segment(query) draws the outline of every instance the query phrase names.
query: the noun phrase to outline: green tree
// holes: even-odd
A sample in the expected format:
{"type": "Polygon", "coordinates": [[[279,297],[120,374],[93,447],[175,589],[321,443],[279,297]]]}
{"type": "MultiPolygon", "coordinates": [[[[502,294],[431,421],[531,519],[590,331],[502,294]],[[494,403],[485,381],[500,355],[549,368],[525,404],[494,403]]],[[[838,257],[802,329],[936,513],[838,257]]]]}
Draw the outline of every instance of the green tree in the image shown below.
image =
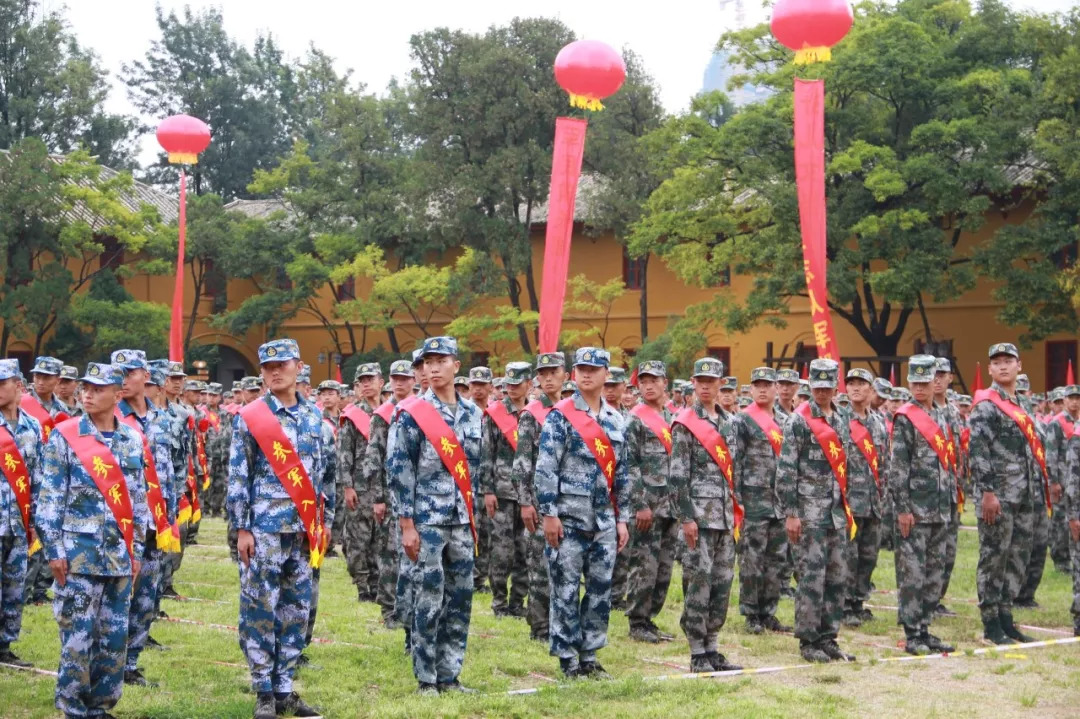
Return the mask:
{"type": "Polygon", "coordinates": [[[591,281],[582,273],[569,279],[567,286],[569,297],[564,303],[564,325],[570,320],[586,326],[580,329],[563,329],[560,333],[560,345],[574,346],[589,343],[608,348],[608,336],[611,315],[614,305],[626,292],[625,285],[621,277],[615,277],[603,283],[591,281]]]}

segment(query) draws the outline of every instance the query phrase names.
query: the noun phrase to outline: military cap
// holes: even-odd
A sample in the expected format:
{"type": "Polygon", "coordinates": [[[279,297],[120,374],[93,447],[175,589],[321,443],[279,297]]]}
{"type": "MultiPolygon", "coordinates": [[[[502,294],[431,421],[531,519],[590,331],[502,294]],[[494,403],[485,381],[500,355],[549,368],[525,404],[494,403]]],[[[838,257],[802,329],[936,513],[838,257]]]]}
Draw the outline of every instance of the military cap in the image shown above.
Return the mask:
{"type": "Polygon", "coordinates": [[[855,379],[864,381],[872,385],[874,384],[875,378],[871,372],[862,368],[853,368],[847,372],[846,377],[847,380],[855,379]]]}
{"type": "Polygon", "coordinates": [[[321,392],[329,390],[339,392],[341,391],[341,385],[333,379],[329,379],[320,383],[317,388],[317,392],[321,392]]]}
{"type": "Polygon", "coordinates": [[[1073,384],[1065,387],[1063,393],[1063,397],[1073,396],[1080,395],[1080,385],[1073,384]]]}
{"type": "Polygon", "coordinates": [[[182,362],[169,361],[164,371],[167,377],[185,377],[187,376],[182,362]]]}
{"type": "Polygon", "coordinates": [[[60,380],[78,380],[79,375],[77,367],[68,365],[64,365],[61,370],[60,375],[60,380]]]}
{"type": "Polygon", "coordinates": [[[492,381],[492,386],[495,388],[500,389],[504,387],[505,383],[505,378],[501,377],[495,377],[492,381]]]}
{"type": "Polygon", "coordinates": [[[111,355],[111,364],[123,370],[127,370],[150,369],[144,350],[121,349],[114,351],[111,355]]]}
{"type": "Polygon", "coordinates": [[[623,384],[627,382],[627,377],[626,370],[621,367],[609,367],[609,374],[604,383],[605,384],[623,384]]]}
{"type": "Polygon", "coordinates": [[[381,366],[376,362],[369,363],[362,363],[358,365],[354,373],[354,382],[363,377],[378,376],[382,375],[381,366]]]}
{"type": "Polygon", "coordinates": [[[110,364],[100,363],[88,363],[85,375],[81,378],[83,382],[101,386],[114,385],[120,385],[123,381],[123,376],[120,369],[110,364]]]}
{"type": "Polygon", "coordinates": [[[592,347],[582,347],[575,352],[574,361],[574,366],[590,366],[607,368],[610,363],[610,353],[603,349],[592,347]]]}
{"type": "Polygon", "coordinates": [[[18,377],[20,373],[18,362],[16,359],[6,358],[8,359],[0,359],[0,381],[18,377]]]}
{"type": "Polygon", "coordinates": [[[722,377],[720,388],[721,391],[736,391],[738,388],[738,378],[733,376],[722,377]]]}
{"type": "Polygon", "coordinates": [[[251,376],[245,376],[241,381],[241,388],[245,391],[257,391],[261,389],[261,377],[251,376]]]}
{"type": "Polygon", "coordinates": [[[798,372],[793,369],[780,369],[776,371],[776,382],[785,382],[794,384],[798,384],[800,380],[798,372]]]}
{"type": "Polygon", "coordinates": [[[640,363],[638,367],[638,376],[647,375],[666,378],[666,366],[662,361],[656,360],[649,360],[640,363]]]}
{"type": "Polygon", "coordinates": [[[836,401],[838,405],[850,405],[850,397],[845,393],[838,393],[836,396],[836,401]]]}
{"type": "Polygon", "coordinates": [[[300,360],[300,354],[298,344],[295,340],[286,338],[272,340],[261,345],[258,349],[259,363],[264,364],[270,362],[281,362],[291,360],[300,360]]]}
{"type": "Polygon", "coordinates": [[[47,356],[41,356],[36,358],[31,374],[59,375],[63,367],[63,363],[61,360],[47,356]]]}
{"type": "Polygon", "coordinates": [[[564,382],[562,387],[561,392],[572,392],[577,391],[577,385],[575,381],[571,380],[564,382]]]}
{"type": "Polygon", "coordinates": [[[954,389],[949,388],[946,391],[946,396],[947,400],[953,401],[957,398],[957,394],[954,389]]]}
{"type": "Polygon", "coordinates": [[[422,349],[422,356],[433,355],[443,355],[458,356],[458,343],[456,338],[448,336],[435,337],[427,338],[424,342],[422,349]]]}
{"type": "Polygon", "coordinates": [[[999,355],[1010,355],[1020,360],[1020,355],[1015,345],[1011,343],[997,343],[990,346],[988,354],[989,358],[992,358],[999,355]]]}
{"type": "Polygon", "coordinates": [[[912,399],[912,394],[906,387],[895,387],[893,391],[893,395],[892,399],[904,402],[911,401],[912,399]]]}
{"type": "Polygon", "coordinates": [[[935,373],[952,373],[952,366],[951,362],[948,358],[938,357],[935,360],[935,373]]]}
{"type": "Polygon", "coordinates": [[[876,377],[873,381],[873,386],[877,394],[884,399],[889,399],[893,388],[892,384],[889,380],[882,377],[876,377]]]}
{"type": "Polygon", "coordinates": [[[311,385],[311,367],[307,365],[304,365],[298,374],[297,381],[298,384],[304,384],[311,385]]]}
{"type": "Polygon", "coordinates": [[[214,395],[221,395],[223,392],[223,384],[215,382],[210,382],[212,383],[207,384],[206,389],[207,392],[214,395]]]}
{"type": "Polygon", "coordinates": [[[453,381],[454,386],[463,386],[468,387],[468,379],[463,376],[455,376],[453,381]]]}
{"type": "Polygon", "coordinates": [[[200,392],[205,390],[205,384],[198,380],[189,380],[184,383],[183,391],[191,391],[200,392]]]}
{"type": "Polygon", "coordinates": [[[1016,388],[1018,392],[1030,392],[1030,380],[1026,374],[1018,374],[1016,382],[1016,388]]]}
{"type": "Polygon", "coordinates": [[[740,397],[738,400],[738,407],[743,408],[748,407],[752,402],[751,398],[747,397],[740,397]]]}
{"type": "Polygon", "coordinates": [[[561,367],[565,368],[565,354],[561,352],[538,353],[536,360],[536,370],[548,367],[561,367]]]}
{"type": "Polygon", "coordinates": [[[413,375],[412,364],[407,360],[396,360],[390,364],[389,376],[405,376],[412,377],[413,375]]]}
{"type": "Polygon", "coordinates": [[[1048,395],[1049,402],[1053,402],[1063,400],[1065,396],[1064,392],[1064,388],[1060,387],[1051,389],[1048,395]]]}
{"type": "Polygon", "coordinates": [[[234,380],[232,383],[231,390],[234,393],[238,391],[242,391],[242,382],[238,380],[234,380]]]}
{"type": "Polygon", "coordinates": [[[972,396],[962,394],[957,396],[957,400],[956,401],[959,406],[970,406],[972,403],[972,396]]]}
{"type": "Polygon", "coordinates": [[[152,366],[149,370],[149,379],[143,384],[151,384],[159,387],[163,387],[165,383],[165,374],[162,368],[152,366]]]}
{"type": "Polygon", "coordinates": [[[531,379],[532,377],[532,367],[530,363],[526,362],[511,362],[506,365],[505,383],[511,385],[518,385],[531,379]]]}
{"type": "Polygon", "coordinates": [[[809,371],[809,381],[811,389],[833,389],[837,386],[839,371],[839,365],[835,360],[827,359],[815,359],[811,361],[809,371]]]}
{"type": "Polygon", "coordinates": [[[165,372],[169,364],[169,359],[155,359],[153,360],[149,360],[148,364],[151,369],[156,368],[160,369],[165,372]]]}
{"type": "Polygon", "coordinates": [[[493,379],[493,374],[490,368],[483,366],[478,366],[469,369],[468,378],[469,383],[487,384],[491,384],[493,379]]]}
{"type": "Polygon", "coordinates": [[[722,378],[724,374],[724,365],[722,361],[709,357],[697,359],[694,363],[692,377],[695,378],[701,377],[722,378]]]}
{"type": "Polygon", "coordinates": [[[413,350],[412,357],[412,366],[416,367],[423,364],[423,353],[421,349],[413,350]]]}
{"type": "Polygon", "coordinates": [[[812,396],[810,388],[809,382],[800,381],[799,388],[797,391],[797,396],[808,398],[812,396]]]}
{"type": "Polygon", "coordinates": [[[764,366],[753,369],[751,375],[751,383],[755,383],[761,381],[773,383],[777,381],[777,371],[773,368],[764,366]]]}
{"type": "Polygon", "coordinates": [[[928,383],[932,381],[936,372],[937,359],[931,355],[921,354],[911,356],[908,363],[907,382],[928,383]]]}

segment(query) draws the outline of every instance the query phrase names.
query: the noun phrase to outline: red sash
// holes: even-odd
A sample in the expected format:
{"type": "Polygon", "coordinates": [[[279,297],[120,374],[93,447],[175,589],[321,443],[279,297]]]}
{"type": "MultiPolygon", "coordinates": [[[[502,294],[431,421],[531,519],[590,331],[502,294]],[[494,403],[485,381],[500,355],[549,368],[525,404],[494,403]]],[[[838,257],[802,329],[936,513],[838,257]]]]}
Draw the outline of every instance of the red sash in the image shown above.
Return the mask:
{"type": "Polygon", "coordinates": [[[548,407],[543,404],[542,400],[538,399],[528,403],[522,412],[527,412],[533,416],[541,427],[546,419],[546,418],[552,407],[548,407]]]}
{"type": "Polygon", "coordinates": [[[263,453],[272,470],[293,501],[308,538],[310,550],[309,563],[313,568],[319,568],[326,549],[326,537],[324,530],[323,503],[316,495],[313,483],[291,442],[267,402],[263,400],[250,403],[241,410],[241,414],[252,436],[263,453]]]}
{"type": "Polygon", "coordinates": [[[849,427],[852,440],[856,445],[867,461],[871,469],[876,483],[880,490],[881,482],[879,474],[879,461],[877,449],[874,443],[870,432],[862,423],[854,419],[849,422],[849,427]]]}
{"type": "Polygon", "coordinates": [[[69,418],[67,414],[59,411],[54,419],[35,396],[23,392],[20,402],[20,408],[27,412],[29,415],[38,421],[42,428],[42,437],[43,441],[47,441],[53,428],[59,423],[69,418]]]}
{"type": "Polygon", "coordinates": [[[374,414],[379,416],[388,425],[390,424],[396,405],[391,401],[387,401],[375,410],[374,414]]]}
{"type": "Polygon", "coordinates": [[[687,428],[704,448],[720,469],[727,481],[732,502],[735,527],[733,531],[733,535],[737,542],[740,535],[744,512],[736,497],[733,476],[733,459],[728,445],[717,429],[708,421],[698,416],[692,408],[688,407],[680,411],[674,420],[672,424],[680,424],[687,428]]]}
{"type": "Polygon", "coordinates": [[[1061,412],[1053,419],[1060,424],[1064,431],[1064,436],[1067,438],[1071,437],[1075,430],[1075,424],[1071,419],[1067,412],[1061,412]]]}
{"type": "Polygon", "coordinates": [[[665,407],[670,413],[675,414],[678,412],[678,407],[670,400],[668,400],[665,405],[665,407]]]}
{"type": "MultiPolygon", "coordinates": [[[[895,414],[907,417],[915,428],[934,451],[937,456],[942,467],[948,472],[952,472],[955,464],[954,458],[951,452],[952,444],[936,421],[920,406],[909,401],[896,410],[895,414]]],[[[962,511],[964,500],[963,490],[957,477],[957,502],[962,511]]]]}
{"type": "Polygon", "coordinates": [[[24,458],[19,450],[13,434],[5,429],[0,435],[0,452],[3,456],[3,463],[2,470],[14,494],[27,536],[29,555],[32,555],[41,548],[41,544],[34,536],[30,515],[31,503],[31,482],[27,472],[24,458]]]}
{"type": "Polygon", "coordinates": [[[502,401],[497,401],[489,404],[485,410],[514,451],[516,452],[518,443],[518,418],[509,412],[502,401]]]}
{"type": "Polygon", "coordinates": [[[1016,423],[1027,441],[1043,475],[1044,493],[1048,516],[1052,515],[1052,507],[1049,488],[1049,475],[1045,460],[1045,453],[1042,441],[1038,437],[1033,421],[1023,409],[1014,403],[1003,400],[997,391],[990,389],[977,391],[974,400],[974,405],[978,405],[980,402],[989,401],[994,404],[997,408],[1016,423]]]}
{"type": "Polygon", "coordinates": [[[221,422],[219,414],[216,412],[209,410],[207,410],[209,425],[216,431],[220,430],[221,422]]]}
{"type": "Polygon", "coordinates": [[[965,427],[961,432],[960,443],[961,452],[966,456],[969,454],[970,439],[971,431],[969,427],[965,427]]]}
{"type": "Polygon", "coordinates": [[[79,430],[80,420],[76,418],[63,421],[55,426],[67,442],[105,499],[105,503],[110,509],[123,537],[131,560],[135,560],[133,543],[134,537],[133,509],[125,478],[118,462],[107,445],[98,442],[93,434],[80,435],[79,430]]]}
{"type": "Polygon", "coordinates": [[[607,435],[597,421],[590,417],[587,412],[577,409],[574,405],[574,398],[570,397],[559,401],[552,409],[558,409],[581,437],[585,444],[590,450],[607,482],[610,498],[617,522],[619,518],[617,503],[614,492],[614,484],[615,462],[614,450],[607,435]]]}
{"type": "Polygon", "coordinates": [[[644,403],[640,403],[631,408],[631,414],[635,416],[649,429],[654,433],[664,447],[666,452],[670,455],[672,448],[672,438],[669,425],[661,414],[644,403]]]}
{"type": "Polygon", "coordinates": [[[779,456],[782,445],[783,434],[775,420],[773,415],[764,411],[755,403],[745,409],[745,413],[755,422],[765,435],[769,442],[776,456],[779,456]]]}
{"type": "Polygon", "coordinates": [[[473,496],[468,461],[460,442],[453,430],[431,404],[416,395],[402,400],[398,406],[410,415],[435,449],[446,469],[454,480],[466,506],[471,531],[474,541],[474,548],[478,553],[478,540],[473,507],[473,496]]]}
{"type": "Polygon", "coordinates": [[[147,438],[134,414],[125,416],[117,406],[115,413],[117,419],[135,430],[142,441],[144,465],[144,472],[147,488],[147,502],[155,527],[157,548],[163,551],[170,552],[179,551],[180,547],[174,544],[171,526],[168,520],[166,504],[162,496],[154,458],[147,438]]]}
{"type": "Polygon", "coordinates": [[[196,448],[196,457],[204,478],[201,491],[205,491],[209,489],[211,481],[208,458],[206,451],[206,442],[205,429],[195,432],[196,448]]]}
{"type": "Polygon", "coordinates": [[[857,527],[847,501],[847,482],[846,453],[836,431],[829,424],[824,417],[812,417],[811,402],[804,402],[794,411],[804,418],[813,435],[820,445],[838,483],[850,538],[855,538],[857,527]]]}
{"type": "Polygon", "coordinates": [[[186,480],[186,487],[191,496],[190,500],[186,494],[182,494],[178,500],[177,526],[191,522],[199,522],[201,518],[201,503],[198,497],[198,490],[193,459],[189,457],[186,480]]]}
{"type": "Polygon", "coordinates": [[[339,421],[343,424],[346,419],[351,422],[365,439],[365,441],[369,439],[371,417],[358,404],[349,404],[351,405],[340,414],[339,421]]]}

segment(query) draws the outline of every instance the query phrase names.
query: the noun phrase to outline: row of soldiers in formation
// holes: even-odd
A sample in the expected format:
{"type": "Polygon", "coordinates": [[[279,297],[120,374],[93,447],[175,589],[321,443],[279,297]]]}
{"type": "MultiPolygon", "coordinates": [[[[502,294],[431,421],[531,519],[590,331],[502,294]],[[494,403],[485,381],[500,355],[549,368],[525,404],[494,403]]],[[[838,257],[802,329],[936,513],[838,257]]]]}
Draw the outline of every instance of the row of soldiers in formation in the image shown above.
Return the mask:
{"type": "Polygon", "coordinates": [[[388,626],[402,626],[421,694],[470,691],[459,682],[475,588],[488,576],[496,615],[526,615],[535,639],[546,640],[566,677],[606,676],[596,654],[605,645],[611,607],[625,605],[634,639],[650,642],[672,639],[656,625],[676,560],[681,561],[685,602],[681,620],[695,673],[736,669],[717,648],[738,556],[741,609],[750,632],[787,631],[774,612],[792,573],[797,578],[795,635],[806,660],[854,660],[838,646],[839,626],[869,619],[870,578],[883,541],[896,550],[899,615],[909,653],[953,650],[928,631],[947,589],[964,495],[974,493],[981,541],[977,581],[985,637],[998,644],[1026,640],[1013,623],[1012,607],[1041,572],[1055,516],[1061,519],[1078,589],[1072,612],[1080,627],[1080,435],[1073,441],[1080,387],[1056,392],[1065,408],[1054,417],[1034,417],[1018,386],[1019,354],[1009,343],[990,348],[991,389],[949,402],[950,366],[928,355],[910,358],[907,391],[857,368],[846,374],[846,397],[837,398],[838,365],[816,359],[803,386],[794,370],[754,369],[746,402],[718,359],[703,358],[670,400],[663,362],[640,363],[635,401],[627,401],[625,375],[601,348],[583,348],[574,353],[572,385],[562,353],[541,353],[534,364],[512,362],[499,382],[482,366],[461,379],[455,339],[436,336],[407,360],[392,363],[387,386],[377,363],[359,366],[354,383],[357,402],[346,401],[338,384],[322,383],[314,403],[295,341],[277,340],[260,346],[261,378],[248,377],[223,398],[220,387],[185,381],[180,363],[148,362],[140,350],[114,351],[110,364],[90,364],[82,378],[81,406],[53,397],[62,373],[73,374],[53,358],[38,358],[26,393],[15,360],[0,360],[0,398],[7,484],[0,484],[4,582],[0,662],[22,664],[9,647],[18,635],[26,564],[40,540],[52,579],[62,648],[55,702],[69,716],[102,716],[118,701],[122,682],[145,684],[137,662],[185,545],[195,542],[201,495],[208,512],[224,505],[240,576],[240,644],[251,670],[257,717],[318,715],[293,691],[292,680],[314,626],[321,561],[340,537],[360,598],[379,601],[388,626]]]}

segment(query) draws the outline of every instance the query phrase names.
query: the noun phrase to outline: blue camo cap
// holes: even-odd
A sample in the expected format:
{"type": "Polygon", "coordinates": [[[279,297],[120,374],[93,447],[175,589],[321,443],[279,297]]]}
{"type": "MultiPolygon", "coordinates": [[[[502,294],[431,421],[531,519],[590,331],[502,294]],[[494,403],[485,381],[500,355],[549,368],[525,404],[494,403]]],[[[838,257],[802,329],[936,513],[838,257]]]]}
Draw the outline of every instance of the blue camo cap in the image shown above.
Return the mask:
{"type": "Polygon", "coordinates": [[[294,339],[280,339],[272,340],[261,345],[258,350],[259,362],[263,364],[271,362],[282,362],[290,360],[300,360],[300,354],[298,344],[294,339]]]}
{"type": "Polygon", "coordinates": [[[18,377],[20,376],[20,371],[18,361],[15,359],[0,359],[0,381],[18,377]]]}
{"type": "Polygon", "coordinates": [[[303,384],[311,384],[311,366],[306,365],[299,371],[297,382],[303,384]]]}
{"type": "Polygon", "coordinates": [[[159,387],[163,387],[166,379],[164,370],[161,367],[151,366],[149,370],[149,377],[146,384],[151,384],[159,387]]]}
{"type": "Polygon", "coordinates": [[[41,356],[36,358],[31,374],[59,375],[63,367],[63,362],[59,359],[47,356],[41,356]]]}
{"type": "Polygon", "coordinates": [[[111,363],[124,370],[150,369],[143,350],[122,349],[114,351],[111,355],[111,363]]]}
{"type": "Polygon", "coordinates": [[[439,336],[425,339],[424,343],[421,349],[421,355],[425,357],[432,354],[441,355],[458,356],[458,343],[456,338],[448,336],[439,336]]]}
{"type": "Polygon", "coordinates": [[[610,354],[606,350],[594,347],[583,347],[576,350],[574,358],[574,366],[589,366],[607,368],[610,363],[610,354]]]}
{"type": "Polygon", "coordinates": [[[101,386],[114,385],[120,385],[123,381],[123,374],[120,368],[110,364],[100,363],[88,363],[85,375],[81,378],[83,382],[101,386]]]}

